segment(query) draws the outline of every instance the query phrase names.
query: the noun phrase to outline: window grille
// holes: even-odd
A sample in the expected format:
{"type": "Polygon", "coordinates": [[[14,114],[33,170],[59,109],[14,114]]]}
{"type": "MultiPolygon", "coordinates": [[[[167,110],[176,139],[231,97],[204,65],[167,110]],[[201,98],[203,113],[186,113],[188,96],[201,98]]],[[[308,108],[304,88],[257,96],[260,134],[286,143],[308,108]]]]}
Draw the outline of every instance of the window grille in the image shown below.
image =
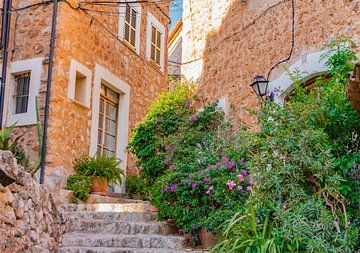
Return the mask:
{"type": "Polygon", "coordinates": [[[30,72],[25,72],[27,73],[17,74],[14,76],[15,84],[14,101],[15,99],[15,114],[17,114],[26,113],[28,109],[29,91],[30,85],[30,72]]]}

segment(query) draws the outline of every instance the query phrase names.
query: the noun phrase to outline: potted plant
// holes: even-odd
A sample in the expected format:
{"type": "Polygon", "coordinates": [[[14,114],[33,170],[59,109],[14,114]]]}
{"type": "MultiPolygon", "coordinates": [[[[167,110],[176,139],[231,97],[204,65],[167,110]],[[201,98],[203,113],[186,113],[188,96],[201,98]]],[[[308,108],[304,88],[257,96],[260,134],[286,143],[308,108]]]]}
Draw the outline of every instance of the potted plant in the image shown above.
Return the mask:
{"type": "Polygon", "coordinates": [[[84,156],[77,160],[75,164],[75,169],[78,174],[87,176],[91,177],[92,185],[91,192],[100,194],[105,195],[107,187],[109,183],[120,184],[122,183],[122,178],[124,175],[123,171],[120,169],[120,165],[121,161],[114,157],[108,157],[104,155],[99,156],[95,157],[84,156]]]}

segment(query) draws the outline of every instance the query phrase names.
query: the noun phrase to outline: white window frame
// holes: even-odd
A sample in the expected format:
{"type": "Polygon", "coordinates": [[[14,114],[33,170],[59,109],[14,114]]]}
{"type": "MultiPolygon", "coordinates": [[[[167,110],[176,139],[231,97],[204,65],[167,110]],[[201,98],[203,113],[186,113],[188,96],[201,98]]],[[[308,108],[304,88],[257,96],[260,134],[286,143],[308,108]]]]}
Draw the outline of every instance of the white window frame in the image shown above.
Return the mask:
{"type": "Polygon", "coordinates": [[[104,82],[113,90],[119,94],[118,121],[117,131],[116,148],[116,157],[122,160],[121,169],[125,171],[127,164],[127,156],[126,149],[128,144],[129,122],[130,100],[130,86],[122,80],[114,75],[106,69],[96,63],[95,69],[94,84],[92,98],[92,110],[91,131],[90,148],[89,152],[91,156],[96,155],[97,151],[99,114],[100,92],[101,84],[104,82]]]}
{"type": "Polygon", "coordinates": [[[90,107],[91,87],[91,81],[92,74],[91,70],[75,60],[76,59],[71,59],[69,75],[68,96],[69,99],[88,108],[90,107]],[[84,97],[85,95],[85,103],[82,103],[82,102],[75,99],[76,81],[76,77],[77,71],[86,77],[86,87],[84,97]]]}
{"type": "Polygon", "coordinates": [[[150,12],[148,12],[147,17],[147,21],[146,42],[146,58],[151,61],[151,44],[152,26],[154,26],[161,34],[161,44],[160,63],[160,67],[161,71],[164,71],[165,57],[165,34],[166,30],[164,25],[150,12]]]}
{"type": "MultiPolygon", "coordinates": [[[[137,13],[136,20],[136,28],[135,26],[136,31],[135,46],[135,50],[139,55],[140,53],[140,45],[141,25],[141,16],[142,18],[141,11],[141,4],[137,3],[128,3],[132,9],[133,8],[137,13]]],[[[125,26],[125,22],[126,4],[127,0],[123,0],[121,1],[125,4],[120,4],[119,9],[119,16],[118,33],[118,37],[126,43],[130,45],[124,38],[125,26]]]]}
{"type": "Polygon", "coordinates": [[[11,63],[11,70],[9,86],[9,90],[7,114],[6,125],[9,126],[13,124],[17,126],[33,125],[37,123],[36,110],[35,101],[35,97],[39,95],[40,84],[41,82],[41,77],[43,69],[43,62],[44,58],[35,58],[33,59],[18,61],[11,63]],[[30,72],[30,77],[29,94],[27,112],[19,114],[15,114],[15,103],[14,99],[15,91],[15,82],[14,75],[19,74],[17,73],[30,72]]]}

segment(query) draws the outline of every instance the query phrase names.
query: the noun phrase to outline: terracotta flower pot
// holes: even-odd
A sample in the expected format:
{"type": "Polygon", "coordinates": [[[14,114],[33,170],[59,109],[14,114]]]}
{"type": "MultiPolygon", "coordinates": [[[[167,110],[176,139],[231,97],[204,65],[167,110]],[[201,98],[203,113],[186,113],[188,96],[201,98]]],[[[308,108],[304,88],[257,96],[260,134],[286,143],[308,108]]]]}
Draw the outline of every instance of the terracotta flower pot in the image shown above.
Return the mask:
{"type": "Polygon", "coordinates": [[[207,230],[208,229],[202,228],[199,233],[200,240],[204,249],[210,249],[215,245],[216,241],[216,237],[207,230]]]}
{"type": "Polygon", "coordinates": [[[106,195],[106,191],[107,189],[108,183],[106,178],[101,178],[97,176],[93,177],[92,178],[92,184],[91,191],[92,193],[96,193],[102,195],[106,195]]]}

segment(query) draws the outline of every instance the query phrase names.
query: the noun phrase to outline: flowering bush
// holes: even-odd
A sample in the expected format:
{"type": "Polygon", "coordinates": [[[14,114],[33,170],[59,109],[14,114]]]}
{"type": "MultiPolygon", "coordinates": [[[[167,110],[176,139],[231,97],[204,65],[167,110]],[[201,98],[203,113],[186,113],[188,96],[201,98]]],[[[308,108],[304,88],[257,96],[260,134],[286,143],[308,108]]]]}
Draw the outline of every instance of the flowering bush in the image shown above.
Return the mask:
{"type": "Polygon", "coordinates": [[[179,228],[180,232],[195,234],[200,228],[206,228],[214,233],[218,232],[218,228],[225,220],[233,215],[236,210],[240,210],[252,191],[255,183],[251,176],[246,169],[246,159],[244,155],[244,150],[234,146],[237,142],[230,138],[230,128],[223,120],[223,115],[216,103],[208,106],[202,111],[190,117],[188,123],[192,128],[187,127],[185,132],[180,128],[178,134],[169,139],[165,148],[167,152],[163,162],[167,167],[165,174],[160,178],[152,189],[152,203],[159,209],[159,218],[164,219],[171,218],[179,228]]]}
{"type": "Polygon", "coordinates": [[[150,107],[148,114],[144,119],[137,127],[133,129],[128,150],[136,156],[137,166],[143,170],[143,176],[151,183],[165,171],[166,166],[163,162],[166,152],[164,142],[165,144],[167,138],[177,132],[180,127],[187,123],[190,116],[194,114],[195,109],[192,105],[195,99],[195,94],[193,85],[189,84],[177,84],[168,91],[163,93],[159,97],[150,107]]]}
{"type": "Polygon", "coordinates": [[[314,90],[305,93],[298,75],[291,73],[295,86],[290,102],[284,107],[271,102],[263,107],[260,122],[263,131],[254,134],[248,141],[254,145],[253,154],[248,159],[248,167],[257,182],[257,187],[246,205],[248,211],[239,213],[226,223],[227,229],[213,252],[356,252],[360,248],[358,227],[360,215],[359,202],[359,186],[349,172],[359,160],[360,142],[355,136],[360,136],[360,118],[351,107],[346,95],[347,72],[351,70],[351,63],[356,57],[349,46],[352,42],[340,37],[329,45],[329,52],[323,56],[328,59],[326,65],[330,68],[325,78],[319,76],[314,90]]]}

